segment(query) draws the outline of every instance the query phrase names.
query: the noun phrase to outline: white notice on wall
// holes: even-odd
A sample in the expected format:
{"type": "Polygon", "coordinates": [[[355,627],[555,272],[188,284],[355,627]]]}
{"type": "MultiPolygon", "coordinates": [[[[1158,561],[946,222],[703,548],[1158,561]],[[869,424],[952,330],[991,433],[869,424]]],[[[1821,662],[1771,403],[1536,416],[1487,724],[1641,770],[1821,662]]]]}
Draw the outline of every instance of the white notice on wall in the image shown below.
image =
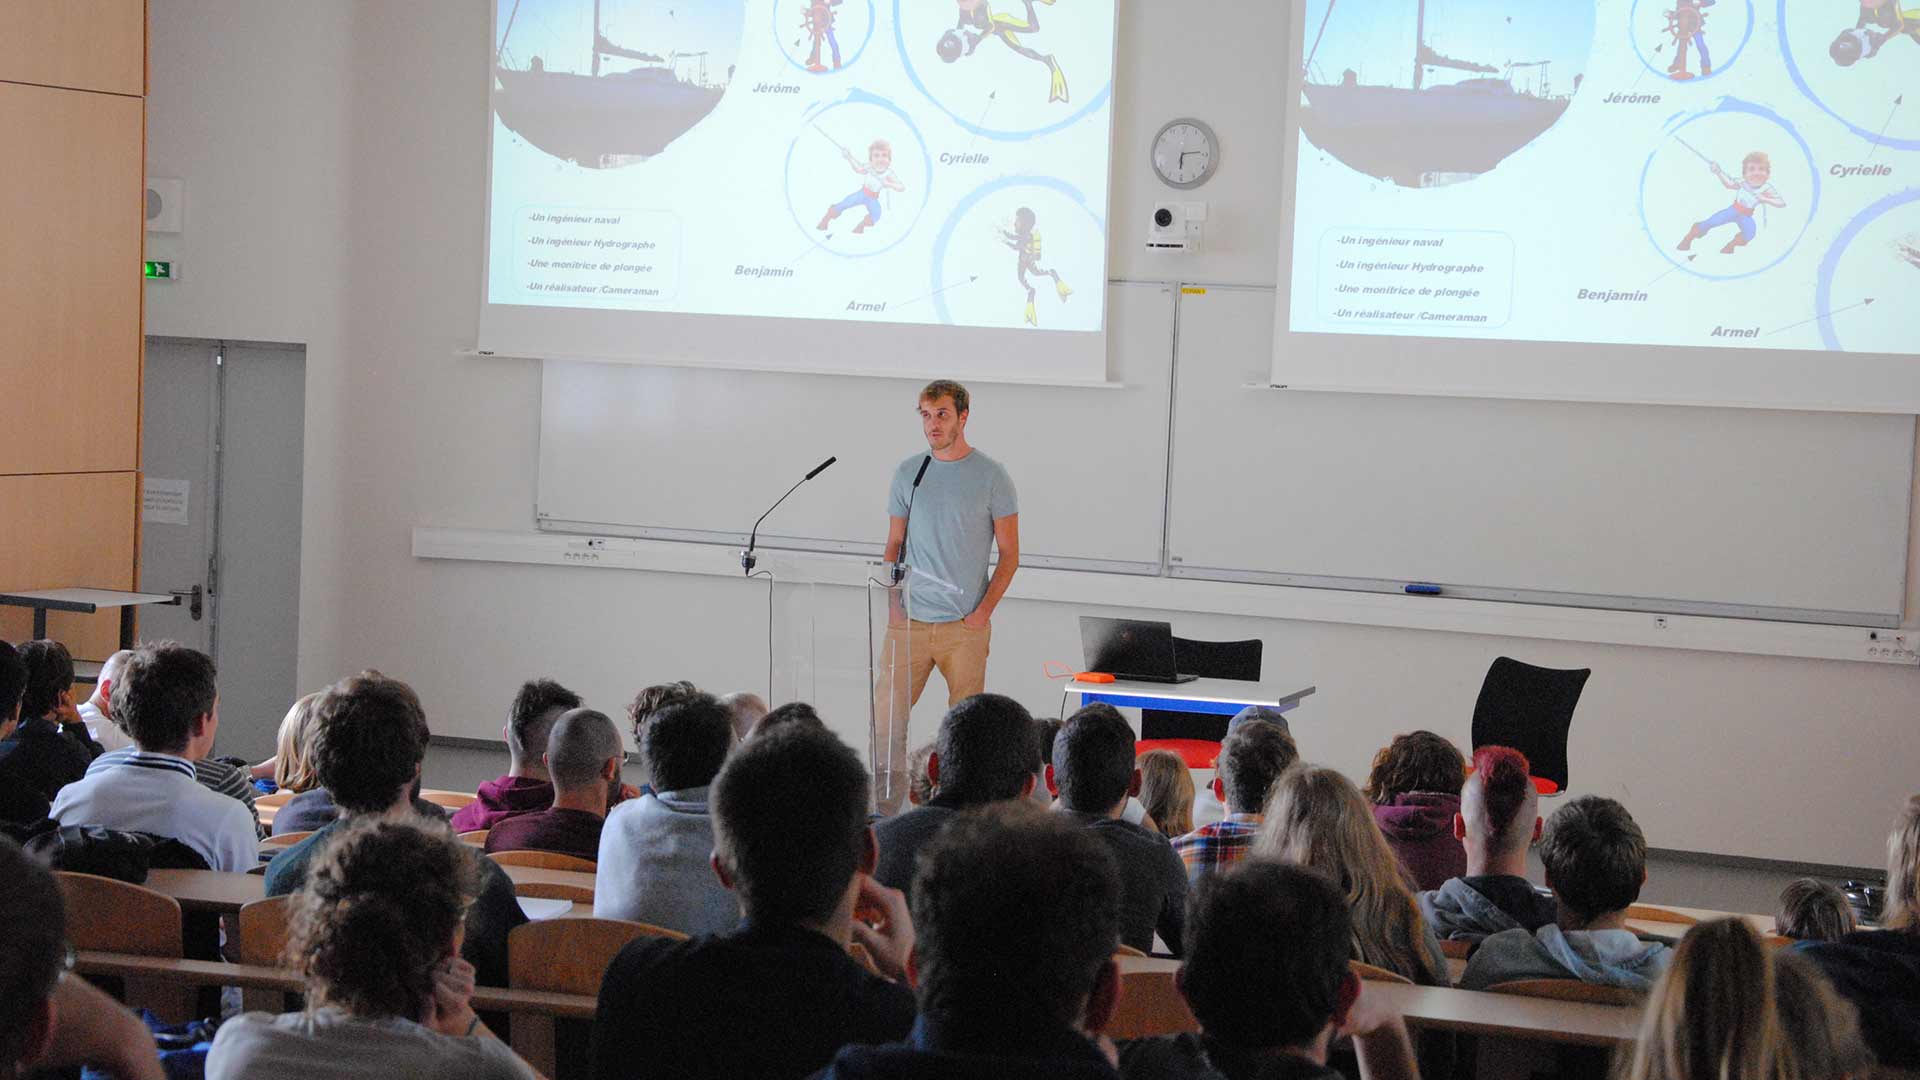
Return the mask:
{"type": "Polygon", "coordinates": [[[144,479],[142,518],[144,523],[155,524],[187,525],[189,520],[190,481],[183,479],[171,479],[148,477],[144,479]]]}

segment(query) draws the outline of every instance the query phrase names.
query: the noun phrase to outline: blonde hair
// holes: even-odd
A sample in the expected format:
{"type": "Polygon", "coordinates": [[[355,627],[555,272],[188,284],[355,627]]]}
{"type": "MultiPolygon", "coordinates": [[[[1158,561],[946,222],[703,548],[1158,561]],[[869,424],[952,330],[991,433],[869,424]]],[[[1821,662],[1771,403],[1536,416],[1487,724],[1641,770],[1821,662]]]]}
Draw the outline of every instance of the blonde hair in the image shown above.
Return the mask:
{"type": "Polygon", "coordinates": [[[871,143],[869,149],[869,155],[876,151],[885,150],[890,156],[892,151],[890,142],[886,139],[882,138],[877,138],[871,143]]]}
{"type": "Polygon", "coordinates": [[[296,793],[304,792],[320,786],[309,752],[310,748],[314,707],[322,694],[315,692],[304,696],[295,702],[285,714],[278,730],[274,768],[275,783],[280,789],[296,793]]]}
{"type": "Polygon", "coordinates": [[[1177,753],[1157,748],[1141,756],[1138,763],[1142,771],[1140,800],[1162,834],[1170,838],[1181,836],[1193,831],[1193,809],[1195,797],[1195,787],[1190,770],[1177,753]]]}
{"type": "Polygon", "coordinates": [[[1888,839],[1887,897],[1880,923],[1884,928],[1920,933],[1920,794],[1909,798],[1888,839]]]}
{"type": "Polygon", "coordinates": [[[1255,840],[1254,854],[1317,870],[1344,893],[1353,912],[1352,957],[1428,985],[1446,985],[1446,973],[1426,947],[1426,926],[1395,854],[1380,831],[1367,800],[1347,777],[1327,767],[1296,764],[1277,779],[1255,840]]]}
{"type": "Polygon", "coordinates": [[[1748,1080],[1829,1080],[1870,1064],[1853,1007],[1842,1000],[1809,961],[1786,950],[1769,950],[1743,919],[1727,918],[1702,923],[1687,931],[1648,999],[1638,1039],[1616,1069],[1617,1080],[1704,1080],[1709,1077],[1748,1080]]]}
{"type": "Polygon", "coordinates": [[[1748,165],[1759,164],[1771,171],[1771,163],[1769,155],[1763,151],[1755,151],[1746,155],[1743,161],[1743,169],[1748,165]]]}

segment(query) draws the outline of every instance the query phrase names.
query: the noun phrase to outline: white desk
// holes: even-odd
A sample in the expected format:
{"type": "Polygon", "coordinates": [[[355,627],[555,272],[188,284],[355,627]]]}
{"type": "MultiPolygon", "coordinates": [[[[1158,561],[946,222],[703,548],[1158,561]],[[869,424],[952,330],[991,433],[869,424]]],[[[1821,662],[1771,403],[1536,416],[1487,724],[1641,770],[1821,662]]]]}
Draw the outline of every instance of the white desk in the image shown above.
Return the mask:
{"type": "Polygon", "coordinates": [[[1123,681],[1096,683],[1068,680],[1063,691],[1063,713],[1069,696],[1079,695],[1081,705],[1102,702],[1119,707],[1130,707],[1231,716],[1250,705],[1261,705],[1285,712],[1297,706],[1303,698],[1316,693],[1316,686],[1214,679],[1200,679],[1176,684],[1123,681]]]}

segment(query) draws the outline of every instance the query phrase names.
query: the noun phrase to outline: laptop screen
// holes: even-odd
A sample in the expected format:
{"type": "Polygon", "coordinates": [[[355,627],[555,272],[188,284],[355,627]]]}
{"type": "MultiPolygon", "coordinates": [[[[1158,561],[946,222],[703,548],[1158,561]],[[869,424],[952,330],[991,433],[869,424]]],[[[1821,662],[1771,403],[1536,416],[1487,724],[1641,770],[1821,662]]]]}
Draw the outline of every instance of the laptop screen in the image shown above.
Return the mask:
{"type": "Polygon", "coordinates": [[[1113,674],[1117,677],[1138,677],[1170,679],[1178,675],[1171,624],[1167,622],[1082,616],[1080,622],[1086,670],[1113,674]]]}

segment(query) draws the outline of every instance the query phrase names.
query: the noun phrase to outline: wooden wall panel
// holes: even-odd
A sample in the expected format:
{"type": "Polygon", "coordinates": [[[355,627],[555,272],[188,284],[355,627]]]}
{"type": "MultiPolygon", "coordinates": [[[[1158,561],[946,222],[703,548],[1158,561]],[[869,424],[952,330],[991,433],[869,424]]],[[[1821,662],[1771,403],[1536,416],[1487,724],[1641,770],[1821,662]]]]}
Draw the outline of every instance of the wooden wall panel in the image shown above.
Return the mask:
{"type": "MultiPolygon", "coordinates": [[[[138,473],[112,473],[0,476],[0,591],[82,586],[129,590],[135,587],[138,473]]],[[[118,647],[118,611],[86,616],[51,612],[47,636],[64,642],[77,658],[103,660],[118,647]]],[[[0,639],[18,641],[30,636],[31,616],[26,609],[0,608],[0,639]]]]}
{"type": "Polygon", "coordinates": [[[144,95],[146,80],[146,0],[0,0],[0,80],[138,96],[144,95]]]}
{"type": "MultiPolygon", "coordinates": [[[[142,279],[138,271],[144,234],[143,99],[0,82],[0,131],[7,133],[0,176],[0,321],[5,343],[0,364],[0,474],[130,471],[138,467],[142,279]]],[[[0,6],[17,6],[22,0],[0,0],[0,6]]]]}

